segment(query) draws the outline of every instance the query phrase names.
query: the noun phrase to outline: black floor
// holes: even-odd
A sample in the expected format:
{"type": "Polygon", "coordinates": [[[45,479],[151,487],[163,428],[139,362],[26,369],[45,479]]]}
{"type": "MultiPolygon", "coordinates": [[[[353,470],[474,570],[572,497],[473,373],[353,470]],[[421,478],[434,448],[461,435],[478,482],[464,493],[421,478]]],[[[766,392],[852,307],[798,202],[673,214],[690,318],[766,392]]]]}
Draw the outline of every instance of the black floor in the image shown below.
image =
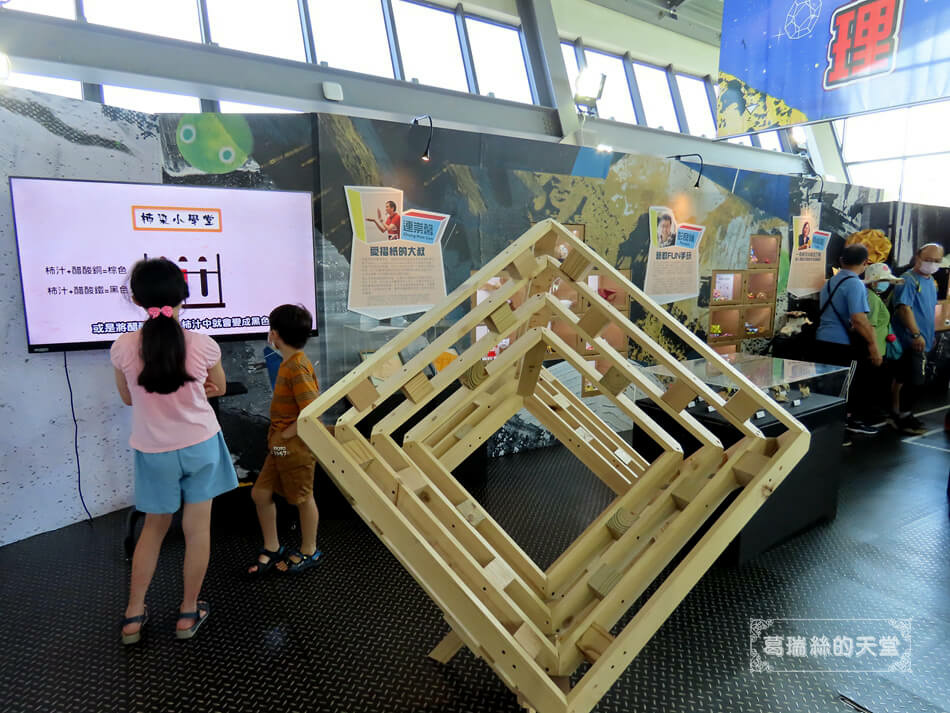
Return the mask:
{"type": "MultiPolygon", "coordinates": [[[[259,545],[246,488],[216,513],[212,561],[204,593],[212,604],[212,617],[193,642],[176,642],[172,633],[180,592],[181,531],[170,533],[148,601],[153,615],[140,646],[121,648],[117,624],[123,610],[128,569],[122,553],[123,512],[0,547],[0,709],[6,712],[150,711],[196,713],[223,711],[460,712],[517,713],[516,701],[485,665],[465,651],[444,667],[424,656],[447,630],[440,614],[374,535],[358,519],[324,519],[319,536],[326,557],[317,570],[300,579],[277,578],[249,585],[235,576],[259,545]]],[[[939,433],[913,444],[887,433],[850,447],[837,521],[814,529],[739,569],[715,568],[707,574],[595,710],[628,713],[847,713],[836,694],[841,689],[875,713],[939,713],[950,710],[950,527],[947,494],[950,443],[939,433]],[[753,618],[913,618],[913,674],[762,674],[749,671],[749,620],[753,618]]],[[[552,562],[609,500],[610,494],[562,448],[494,460],[476,495],[537,563],[552,562]]],[[[934,430],[943,424],[943,411],[923,418],[934,430]]]]}

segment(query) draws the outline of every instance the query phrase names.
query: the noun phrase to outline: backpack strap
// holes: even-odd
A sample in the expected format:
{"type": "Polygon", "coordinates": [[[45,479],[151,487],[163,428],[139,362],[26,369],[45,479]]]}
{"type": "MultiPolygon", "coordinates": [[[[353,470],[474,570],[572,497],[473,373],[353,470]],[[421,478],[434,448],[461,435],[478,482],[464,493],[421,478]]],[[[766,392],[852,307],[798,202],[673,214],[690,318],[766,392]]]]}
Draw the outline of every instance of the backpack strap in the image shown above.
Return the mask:
{"type": "MultiPolygon", "coordinates": [[[[845,281],[846,281],[852,278],[846,275],[831,292],[827,300],[819,313],[820,317],[830,304],[839,321],[848,333],[852,332],[852,327],[849,320],[845,321],[841,316],[837,309],[833,304],[833,297],[835,293],[845,281]]],[[[851,274],[856,280],[858,275],[851,274]]]]}

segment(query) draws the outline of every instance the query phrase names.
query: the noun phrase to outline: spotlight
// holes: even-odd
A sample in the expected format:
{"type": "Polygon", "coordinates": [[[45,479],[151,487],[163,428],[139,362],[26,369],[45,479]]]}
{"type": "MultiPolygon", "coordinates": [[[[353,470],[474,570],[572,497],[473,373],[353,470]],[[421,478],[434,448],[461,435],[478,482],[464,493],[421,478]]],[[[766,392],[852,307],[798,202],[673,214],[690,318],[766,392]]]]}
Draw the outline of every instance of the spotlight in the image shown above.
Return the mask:
{"type": "Polygon", "coordinates": [[[0,51],[0,81],[4,81],[8,79],[12,70],[11,62],[8,56],[4,53],[0,51]]]}
{"type": "Polygon", "coordinates": [[[585,67],[578,76],[575,83],[574,102],[579,111],[596,117],[596,103],[602,96],[606,79],[606,74],[596,71],[589,67],[585,67]]]}
{"type": "Polygon", "coordinates": [[[700,181],[702,177],[704,169],[704,162],[702,156],[697,153],[691,153],[689,154],[675,155],[665,157],[668,159],[682,160],[683,158],[692,156],[698,158],[700,163],[700,167],[696,181],[693,188],[700,189],[700,181]]]}
{"type": "Polygon", "coordinates": [[[431,143],[433,135],[433,125],[432,118],[428,113],[414,117],[411,122],[411,125],[417,125],[424,119],[428,119],[429,131],[425,148],[423,153],[420,158],[424,162],[428,162],[431,160],[430,151],[431,143]]]}
{"type": "Polygon", "coordinates": [[[596,151],[599,153],[613,153],[613,147],[609,145],[601,143],[596,146],[596,151]]]}

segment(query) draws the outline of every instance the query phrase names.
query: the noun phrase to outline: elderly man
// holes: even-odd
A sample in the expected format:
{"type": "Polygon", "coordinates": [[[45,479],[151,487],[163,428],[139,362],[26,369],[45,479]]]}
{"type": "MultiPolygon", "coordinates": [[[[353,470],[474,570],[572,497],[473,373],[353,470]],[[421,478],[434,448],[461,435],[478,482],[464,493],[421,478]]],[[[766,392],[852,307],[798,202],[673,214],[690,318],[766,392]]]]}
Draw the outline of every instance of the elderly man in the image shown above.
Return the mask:
{"type": "Polygon", "coordinates": [[[917,250],[913,267],[903,275],[904,283],[895,289],[892,300],[892,323],[894,331],[903,348],[903,356],[899,362],[892,390],[892,412],[888,419],[890,425],[905,434],[920,435],[926,432],[924,425],[914,416],[912,409],[915,387],[923,386],[927,355],[934,345],[935,331],[935,311],[937,299],[936,283],[932,276],[940,269],[940,264],[944,256],[944,249],[940,244],[930,243],[922,246],[917,250]],[[905,410],[900,409],[903,391],[905,410]],[[904,384],[912,388],[904,390],[904,384]]]}

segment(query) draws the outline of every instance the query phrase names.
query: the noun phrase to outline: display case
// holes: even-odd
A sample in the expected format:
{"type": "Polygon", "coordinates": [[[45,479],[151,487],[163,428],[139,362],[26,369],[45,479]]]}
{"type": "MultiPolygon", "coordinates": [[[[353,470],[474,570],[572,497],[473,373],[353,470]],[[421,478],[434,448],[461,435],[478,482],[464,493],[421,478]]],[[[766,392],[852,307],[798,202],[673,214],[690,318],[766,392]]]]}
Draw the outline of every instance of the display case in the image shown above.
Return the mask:
{"type": "Polygon", "coordinates": [[[741,302],[744,289],[745,271],[733,270],[727,271],[713,270],[711,280],[710,305],[734,305],[741,302]]]}
{"type": "Polygon", "coordinates": [[[749,261],[748,266],[750,270],[758,270],[773,269],[779,266],[780,250],[780,236],[776,235],[753,235],[750,239],[749,261]]]}
{"type": "Polygon", "coordinates": [[[743,324],[742,326],[744,338],[770,338],[772,335],[773,313],[773,307],[770,305],[758,307],[748,307],[743,310],[743,324]]]}
{"type": "Polygon", "coordinates": [[[742,315],[744,310],[739,307],[724,307],[720,308],[711,308],[709,312],[710,318],[710,326],[707,335],[709,344],[719,343],[731,340],[740,340],[744,338],[742,315]]]}
{"type": "Polygon", "coordinates": [[[745,282],[743,290],[743,302],[750,304],[774,304],[776,300],[778,273],[777,269],[750,270],[745,275],[745,282]]]}

